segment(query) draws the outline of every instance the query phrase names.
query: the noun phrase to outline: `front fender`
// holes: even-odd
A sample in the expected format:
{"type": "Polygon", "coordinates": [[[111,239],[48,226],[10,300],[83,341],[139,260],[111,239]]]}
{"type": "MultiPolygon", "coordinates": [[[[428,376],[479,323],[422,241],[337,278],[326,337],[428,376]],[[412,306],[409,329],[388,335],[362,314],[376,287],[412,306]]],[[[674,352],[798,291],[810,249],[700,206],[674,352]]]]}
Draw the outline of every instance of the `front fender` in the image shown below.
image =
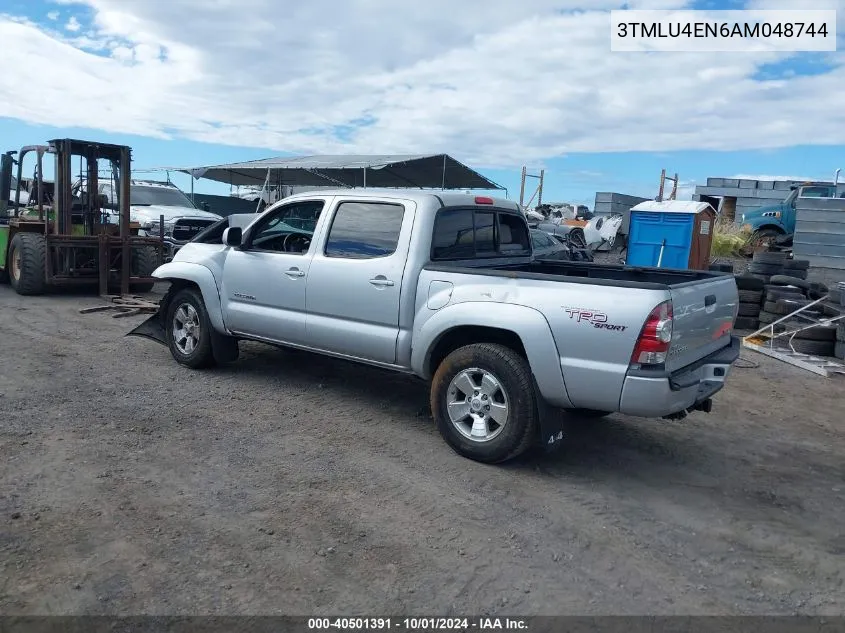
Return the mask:
{"type": "Polygon", "coordinates": [[[218,288],[211,270],[205,266],[198,264],[186,262],[170,262],[160,266],[152,272],[152,276],[165,281],[174,281],[179,280],[191,282],[198,286],[202,295],[212,326],[219,332],[227,333],[223,319],[221,301],[218,288]]]}
{"type": "MultiPolygon", "coordinates": [[[[468,326],[497,328],[512,332],[518,336],[522,342],[540,394],[547,403],[555,407],[572,408],[572,404],[566,391],[558,349],[549,325],[542,313],[532,308],[518,305],[488,302],[464,302],[442,308],[427,319],[422,315],[418,315],[417,322],[424,321],[420,327],[414,329],[411,368],[418,375],[430,380],[432,374],[427,370],[433,350],[442,337],[454,328],[468,326]]],[[[429,311],[428,307],[423,307],[422,311],[429,311]]]]}

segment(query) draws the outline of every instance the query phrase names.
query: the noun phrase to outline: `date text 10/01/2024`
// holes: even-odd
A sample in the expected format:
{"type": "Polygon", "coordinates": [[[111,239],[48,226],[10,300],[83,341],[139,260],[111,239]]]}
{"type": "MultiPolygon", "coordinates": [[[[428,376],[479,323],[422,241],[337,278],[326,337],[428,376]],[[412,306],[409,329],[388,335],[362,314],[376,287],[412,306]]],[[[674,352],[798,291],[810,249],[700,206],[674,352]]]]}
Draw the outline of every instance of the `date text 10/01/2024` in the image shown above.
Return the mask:
{"type": "Polygon", "coordinates": [[[528,630],[528,624],[524,619],[491,617],[467,618],[412,617],[406,618],[393,618],[387,617],[359,618],[308,618],[308,630],[389,630],[420,631],[451,630],[463,631],[468,630],[528,630]]]}

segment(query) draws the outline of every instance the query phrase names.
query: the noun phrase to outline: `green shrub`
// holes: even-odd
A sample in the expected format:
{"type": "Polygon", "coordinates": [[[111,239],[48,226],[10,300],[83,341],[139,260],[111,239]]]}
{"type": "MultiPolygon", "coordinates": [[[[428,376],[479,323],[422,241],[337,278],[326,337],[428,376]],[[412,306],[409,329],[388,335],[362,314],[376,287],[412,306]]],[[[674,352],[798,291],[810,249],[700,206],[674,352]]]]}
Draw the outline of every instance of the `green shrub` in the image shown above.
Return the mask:
{"type": "Polygon", "coordinates": [[[711,250],[711,257],[738,257],[742,256],[751,234],[749,230],[743,230],[739,225],[729,221],[716,221],[715,228],[711,250]]]}

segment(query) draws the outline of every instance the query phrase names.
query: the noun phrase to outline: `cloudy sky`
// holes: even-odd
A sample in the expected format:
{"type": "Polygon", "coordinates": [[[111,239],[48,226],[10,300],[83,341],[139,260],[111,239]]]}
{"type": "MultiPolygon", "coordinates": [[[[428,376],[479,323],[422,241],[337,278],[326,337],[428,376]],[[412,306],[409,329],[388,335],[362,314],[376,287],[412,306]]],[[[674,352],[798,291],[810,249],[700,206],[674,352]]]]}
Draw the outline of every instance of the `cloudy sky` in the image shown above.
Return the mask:
{"type": "MultiPolygon", "coordinates": [[[[611,0],[433,0],[400,3],[383,0],[310,0],[306,3],[283,0],[0,0],[0,135],[5,149],[68,134],[133,145],[136,167],[209,164],[287,154],[340,153],[449,153],[508,187],[511,197],[518,196],[520,166],[546,169],[546,198],[590,203],[598,189],[654,196],[661,167],[680,174],[686,193],[709,176],[764,175],[830,178],[842,160],[845,141],[845,69],[843,53],[611,53],[609,9],[628,8],[837,8],[842,33],[845,0],[698,0],[645,0],[625,3],[611,0]]],[[[220,191],[199,182],[197,190],[220,191]]]]}

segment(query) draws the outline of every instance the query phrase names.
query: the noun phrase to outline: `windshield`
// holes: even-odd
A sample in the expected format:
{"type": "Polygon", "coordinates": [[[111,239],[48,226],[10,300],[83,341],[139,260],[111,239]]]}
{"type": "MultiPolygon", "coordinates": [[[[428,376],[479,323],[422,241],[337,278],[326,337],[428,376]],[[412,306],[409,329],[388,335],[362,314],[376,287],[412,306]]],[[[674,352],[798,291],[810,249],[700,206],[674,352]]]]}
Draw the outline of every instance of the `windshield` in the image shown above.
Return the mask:
{"type": "Polygon", "coordinates": [[[172,206],[195,208],[188,197],[181,190],[174,188],[137,185],[132,185],[130,192],[130,204],[135,205],[149,205],[172,206]]]}

